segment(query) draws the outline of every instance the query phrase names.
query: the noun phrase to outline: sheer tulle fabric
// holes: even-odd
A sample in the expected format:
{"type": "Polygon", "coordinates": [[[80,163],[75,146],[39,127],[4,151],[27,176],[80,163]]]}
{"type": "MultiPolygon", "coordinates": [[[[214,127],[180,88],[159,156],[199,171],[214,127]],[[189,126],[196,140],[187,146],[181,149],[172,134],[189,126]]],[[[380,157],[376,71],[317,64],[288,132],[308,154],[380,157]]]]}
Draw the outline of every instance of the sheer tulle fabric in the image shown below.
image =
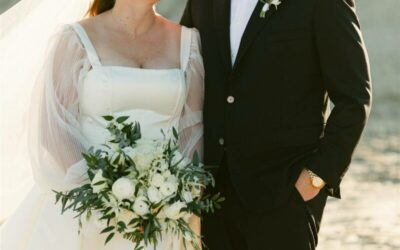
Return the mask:
{"type": "MultiPolygon", "coordinates": [[[[92,145],[81,129],[80,88],[88,74],[93,68],[88,57],[88,53],[80,39],[71,26],[67,25],[60,30],[51,40],[45,65],[39,76],[33,92],[29,123],[29,145],[31,161],[35,181],[38,185],[30,193],[13,216],[1,227],[2,249],[9,250],[45,250],[50,249],[71,250],[100,248],[109,249],[127,249],[132,246],[122,239],[117,239],[104,248],[103,241],[98,232],[78,235],[77,222],[71,213],[60,215],[59,207],[54,205],[54,196],[50,190],[67,190],[87,181],[86,173],[86,165],[82,158],[81,154],[92,145]]],[[[204,88],[203,84],[204,74],[202,58],[200,54],[199,35],[197,31],[191,29],[190,44],[190,53],[182,63],[182,72],[185,76],[185,82],[184,103],[174,119],[178,127],[181,150],[184,156],[190,158],[196,150],[202,155],[202,138],[203,132],[202,115],[204,88]]],[[[182,241],[174,237],[165,237],[158,249],[183,249],[182,241]]],[[[195,219],[190,224],[199,229],[199,220],[195,219]]]]}
{"type": "Polygon", "coordinates": [[[78,92],[77,90],[80,83],[91,67],[89,61],[87,60],[86,53],[77,36],[71,28],[63,27],[61,32],[53,38],[50,47],[49,55],[45,64],[44,68],[40,74],[36,86],[34,90],[33,101],[31,105],[32,109],[30,113],[32,125],[30,128],[29,138],[33,171],[36,182],[46,188],[58,190],[66,190],[72,188],[76,185],[82,183],[84,176],[85,165],[82,159],[82,154],[89,145],[80,129],[80,125],[78,121],[79,113],[78,92]]]}
{"type": "Polygon", "coordinates": [[[29,114],[31,95],[36,80],[46,58],[45,53],[50,38],[60,24],[75,22],[83,17],[89,6],[91,0],[21,0],[9,10],[0,15],[0,84],[1,88],[0,105],[2,119],[0,123],[0,198],[1,202],[0,211],[0,221],[4,220],[11,214],[33,186],[33,181],[30,164],[29,153],[27,142],[27,132],[30,123],[29,114]]]}
{"type": "MultiPolygon", "coordinates": [[[[79,38],[68,25],[53,39],[53,45],[44,69],[39,77],[35,91],[31,114],[30,148],[35,180],[43,186],[57,190],[67,190],[85,181],[85,175],[86,167],[81,155],[91,145],[81,132],[79,119],[78,87],[91,67],[89,60],[79,38]]],[[[196,150],[202,157],[202,141],[203,129],[202,125],[203,85],[204,73],[202,59],[200,53],[198,32],[193,32],[190,55],[185,72],[186,80],[186,102],[182,110],[182,115],[179,119],[180,148],[185,157],[191,158],[196,150]]]]}
{"type": "Polygon", "coordinates": [[[183,109],[179,124],[180,138],[180,145],[182,153],[185,157],[192,158],[194,152],[198,153],[201,159],[203,159],[203,116],[204,86],[204,75],[205,77],[203,61],[201,55],[200,38],[199,33],[196,31],[192,33],[191,42],[191,47],[189,59],[185,72],[187,88],[186,102],[183,109]]]}

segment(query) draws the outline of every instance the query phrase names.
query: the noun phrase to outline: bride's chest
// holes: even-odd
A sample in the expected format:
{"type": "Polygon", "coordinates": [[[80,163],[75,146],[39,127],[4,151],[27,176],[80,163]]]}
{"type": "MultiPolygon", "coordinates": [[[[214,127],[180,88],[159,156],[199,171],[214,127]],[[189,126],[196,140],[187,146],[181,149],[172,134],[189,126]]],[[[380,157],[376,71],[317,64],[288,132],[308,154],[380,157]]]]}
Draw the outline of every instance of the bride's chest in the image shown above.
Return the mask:
{"type": "Polygon", "coordinates": [[[81,80],[78,90],[80,112],[85,115],[100,116],[132,110],[149,110],[160,114],[173,116],[180,112],[185,102],[186,90],[184,76],[180,69],[156,70],[148,70],[123,67],[114,67],[113,66],[90,70],[81,80]]]}

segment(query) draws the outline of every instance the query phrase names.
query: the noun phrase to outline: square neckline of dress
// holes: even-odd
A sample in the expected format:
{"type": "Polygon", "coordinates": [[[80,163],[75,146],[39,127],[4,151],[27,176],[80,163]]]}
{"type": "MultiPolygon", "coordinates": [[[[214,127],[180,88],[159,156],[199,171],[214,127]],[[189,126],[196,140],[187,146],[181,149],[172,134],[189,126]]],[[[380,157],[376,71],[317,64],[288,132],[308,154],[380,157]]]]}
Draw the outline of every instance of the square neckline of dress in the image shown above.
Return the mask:
{"type": "Polygon", "coordinates": [[[129,66],[117,65],[106,65],[102,64],[99,56],[96,49],[84,27],[80,23],[76,22],[77,23],[70,24],[80,39],[86,51],[89,60],[92,67],[92,69],[97,68],[109,68],[130,70],[136,72],[171,72],[178,71],[180,72],[185,71],[186,65],[184,58],[185,38],[186,27],[182,26],[181,25],[180,42],[180,68],[164,68],[159,69],[151,68],[142,68],[129,66]]]}

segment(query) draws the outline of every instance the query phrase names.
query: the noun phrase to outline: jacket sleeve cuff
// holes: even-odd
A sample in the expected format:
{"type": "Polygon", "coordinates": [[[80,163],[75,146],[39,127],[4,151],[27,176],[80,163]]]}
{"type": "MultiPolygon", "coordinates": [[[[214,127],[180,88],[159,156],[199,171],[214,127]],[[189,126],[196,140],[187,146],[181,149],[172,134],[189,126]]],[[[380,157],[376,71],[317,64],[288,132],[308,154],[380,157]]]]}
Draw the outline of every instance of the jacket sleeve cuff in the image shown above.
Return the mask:
{"type": "Polygon", "coordinates": [[[326,184],[324,188],[328,193],[331,196],[337,198],[341,198],[340,189],[340,184],[344,176],[340,173],[336,173],[336,169],[332,169],[328,168],[329,164],[324,164],[324,161],[317,157],[319,156],[314,154],[315,155],[310,156],[307,162],[305,167],[310,170],[322,179],[326,184]]]}

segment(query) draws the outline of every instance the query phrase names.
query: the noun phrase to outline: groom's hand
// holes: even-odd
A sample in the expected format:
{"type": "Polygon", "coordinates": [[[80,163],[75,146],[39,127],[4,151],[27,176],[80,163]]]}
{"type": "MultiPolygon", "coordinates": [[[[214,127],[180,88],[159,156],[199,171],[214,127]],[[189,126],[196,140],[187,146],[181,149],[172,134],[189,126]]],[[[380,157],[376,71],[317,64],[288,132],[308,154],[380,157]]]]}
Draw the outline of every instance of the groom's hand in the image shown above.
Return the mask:
{"type": "Polygon", "coordinates": [[[306,169],[303,169],[297,181],[296,182],[295,186],[301,195],[304,201],[308,201],[312,199],[317,196],[320,190],[312,185],[311,179],[309,174],[306,169]]]}

